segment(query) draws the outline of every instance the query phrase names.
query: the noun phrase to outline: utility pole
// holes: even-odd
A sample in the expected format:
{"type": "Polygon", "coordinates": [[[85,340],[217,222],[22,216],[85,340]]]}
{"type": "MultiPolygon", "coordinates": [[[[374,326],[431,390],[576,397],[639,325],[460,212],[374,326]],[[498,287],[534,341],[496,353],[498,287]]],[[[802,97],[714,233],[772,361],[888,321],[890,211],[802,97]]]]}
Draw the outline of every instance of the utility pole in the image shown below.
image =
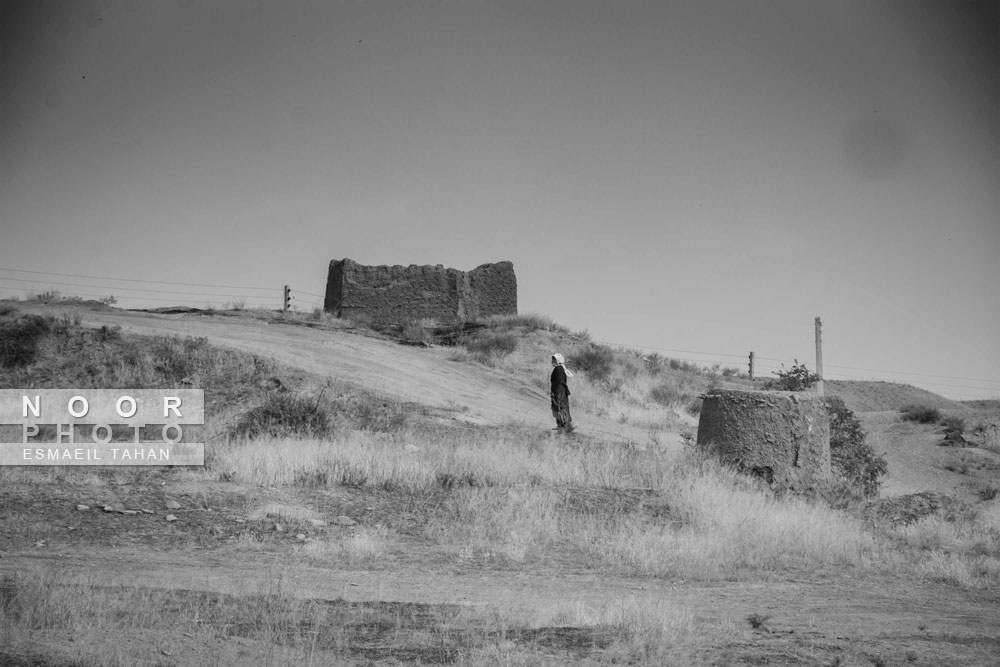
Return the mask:
{"type": "Polygon", "coordinates": [[[749,357],[749,379],[752,380],[754,379],[754,352],[750,350],[749,357]]]}
{"type": "Polygon", "coordinates": [[[283,313],[289,310],[291,299],[290,293],[290,289],[288,285],[284,285],[283,313]]]}
{"type": "Polygon", "coordinates": [[[815,317],[815,334],[816,356],[816,373],[819,378],[817,385],[817,389],[818,395],[823,396],[824,392],[822,353],[822,335],[821,331],[822,325],[820,317],[815,317]]]}

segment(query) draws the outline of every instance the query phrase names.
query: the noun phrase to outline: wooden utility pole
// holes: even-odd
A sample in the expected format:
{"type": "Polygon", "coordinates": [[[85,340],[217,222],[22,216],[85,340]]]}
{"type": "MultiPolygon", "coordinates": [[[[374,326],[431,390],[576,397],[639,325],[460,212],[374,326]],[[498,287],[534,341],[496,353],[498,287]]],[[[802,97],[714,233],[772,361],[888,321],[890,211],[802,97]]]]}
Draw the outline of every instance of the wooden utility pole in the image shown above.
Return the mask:
{"type": "Polygon", "coordinates": [[[749,357],[749,379],[752,380],[754,379],[754,352],[750,350],[749,357]]]}
{"type": "Polygon", "coordinates": [[[823,367],[822,360],[822,338],[821,329],[822,325],[820,317],[815,317],[816,370],[816,374],[819,378],[817,385],[817,391],[820,396],[824,395],[823,367]]]}

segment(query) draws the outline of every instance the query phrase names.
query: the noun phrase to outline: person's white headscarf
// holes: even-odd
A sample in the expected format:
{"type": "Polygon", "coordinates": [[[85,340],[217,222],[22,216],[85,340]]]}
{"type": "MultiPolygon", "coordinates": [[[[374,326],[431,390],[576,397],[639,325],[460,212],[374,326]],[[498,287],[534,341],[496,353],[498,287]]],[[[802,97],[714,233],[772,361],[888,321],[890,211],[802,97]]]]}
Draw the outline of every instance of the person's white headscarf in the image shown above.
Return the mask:
{"type": "Polygon", "coordinates": [[[556,353],[552,355],[552,359],[553,365],[562,367],[566,374],[567,378],[573,377],[573,374],[566,368],[565,363],[565,359],[561,353],[556,353]]]}

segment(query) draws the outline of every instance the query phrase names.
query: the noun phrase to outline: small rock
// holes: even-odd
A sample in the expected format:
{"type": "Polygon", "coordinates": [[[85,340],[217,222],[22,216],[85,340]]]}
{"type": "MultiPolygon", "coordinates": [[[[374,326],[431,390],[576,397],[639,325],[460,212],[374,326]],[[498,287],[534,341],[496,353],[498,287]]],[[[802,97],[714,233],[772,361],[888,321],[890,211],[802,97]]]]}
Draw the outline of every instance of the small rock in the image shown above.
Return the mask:
{"type": "Polygon", "coordinates": [[[167,514],[165,518],[167,522],[172,522],[177,520],[177,517],[171,514],[167,514]]]}
{"type": "Polygon", "coordinates": [[[181,507],[180,503],[174,500],[167,500],[164,504],[165,508],[174,510],[175,509],[180,509],[181,507]]]}
{"type": "Polygon", "coordinates": [[[356,521],[345,515],[341,515],[336,517],[332,522],[336,525],[343,526],[351,526],[356,525],[356,521]]]}
{"type": "Polygon", "coordinates": [[[312,526],[317,528],[324,527],[327,525],[325,521],[317,519],[312,519],[311,518],[310,523],[312,526]]]}
{"type": "Polygon", "coordinates": [[[156,514],[156,512],[152,510],[146,509],[142,509],[141,511],[146,514],[150,514],[152,515],[156,514]]]}
{"type": "Polygon", "coordinates": [[[300,541],[305,541],[306,539],[306,535],[302,533],[298,533],[296,536],[296,538],[300,541]]]}
{"type": "Polygon", "coordinates": [[[106,505],[101,508],[105,512],[114,512],[116,511],[115,507],[114,507],[110,505],[106,505]]]}
{"type": "Polygon", "coordinates": [[[280,523],[276,523],[274,526],[275,531],[278,532],[285,532],[285,527],[280,523]]]}
{"type": "Polygon", "coordinates": [[[141,512],[137,510],[121,510],[121,513],[127,515],[137,515],[141,512]]]}
{"type": "Polygon", "coordinates": [[[76,509],[80,511],[84,511],[89,509],[89,506],[84,504],[77,504],[76,509]]]}

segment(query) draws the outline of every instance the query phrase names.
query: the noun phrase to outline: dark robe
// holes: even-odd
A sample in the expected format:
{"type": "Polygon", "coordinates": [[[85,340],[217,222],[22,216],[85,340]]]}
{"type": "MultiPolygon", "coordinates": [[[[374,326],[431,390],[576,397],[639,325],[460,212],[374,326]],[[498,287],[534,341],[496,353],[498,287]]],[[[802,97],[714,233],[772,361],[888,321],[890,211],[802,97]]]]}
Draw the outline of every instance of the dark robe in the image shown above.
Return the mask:
{"type": "Polygon", "coordinates": [[[551,403],[552,413],[556,421],[558,428],[572,430],[572,420],[570,412],[569,399],[570,391],[568,387],[565,369],[561,366],[554,366],[551,377],[551,403]]]}

